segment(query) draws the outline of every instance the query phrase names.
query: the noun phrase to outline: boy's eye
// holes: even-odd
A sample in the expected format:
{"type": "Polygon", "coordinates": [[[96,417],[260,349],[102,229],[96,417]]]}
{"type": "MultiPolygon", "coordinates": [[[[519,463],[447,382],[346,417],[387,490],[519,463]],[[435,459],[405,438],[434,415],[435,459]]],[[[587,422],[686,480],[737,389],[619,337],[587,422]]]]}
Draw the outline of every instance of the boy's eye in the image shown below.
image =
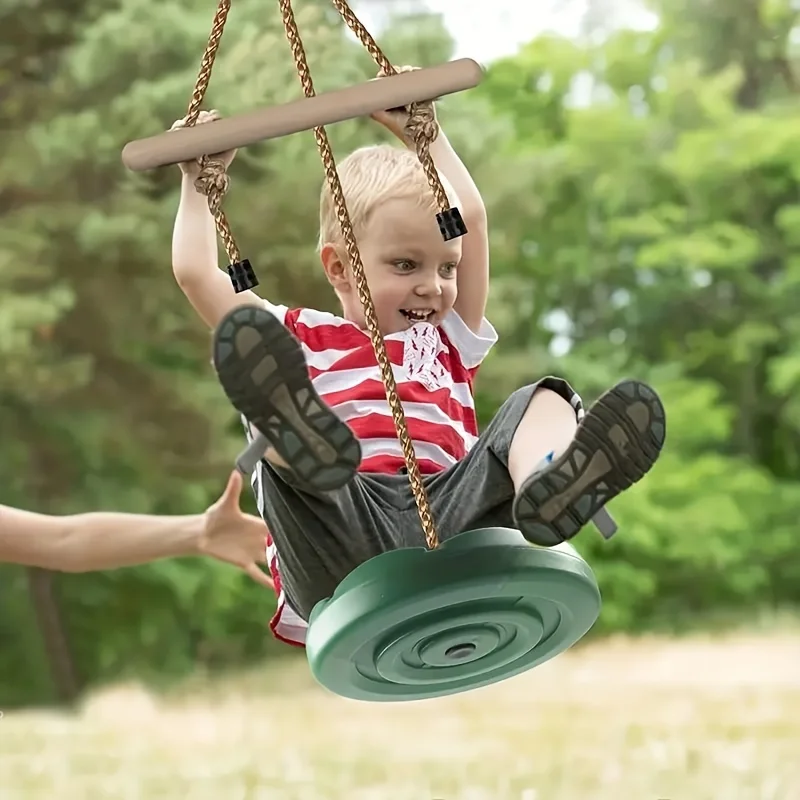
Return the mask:
{"type": "Polygon", "coordinates": [[[404,271],[410,271],[414,269],[416,265],[413,261],[407,260],[398,260],[392,263],[400,269],[404,271]]]}
{"type": "Polygon", "coordinates": [[[446,276],[452,276],[455,272],[457,267],[457,263],[451,263],[441,266],[441,273],[446,276]]]}

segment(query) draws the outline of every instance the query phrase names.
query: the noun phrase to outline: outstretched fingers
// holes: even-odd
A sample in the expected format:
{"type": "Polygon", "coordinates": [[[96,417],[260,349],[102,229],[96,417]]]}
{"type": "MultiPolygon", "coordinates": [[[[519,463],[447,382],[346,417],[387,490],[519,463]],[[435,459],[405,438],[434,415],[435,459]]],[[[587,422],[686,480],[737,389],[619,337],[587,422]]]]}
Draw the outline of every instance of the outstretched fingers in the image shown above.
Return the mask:
{"type": "Polygon", "coordinates": [[[231,473],[221,499],[221,503],[224,509],[237,510],[240,508],[241,495],[243,487],[242,475],[239,471],[234,469],[231,473]]]}
{"type": "Polygon", "coordinates": [[[251,563],[244,568],[245,573],[254,581],[263,587],[270,589],[274,591],[275,588],[273,580],[270,576],[263,572],[261,568],[255,563],[251,563]]]}

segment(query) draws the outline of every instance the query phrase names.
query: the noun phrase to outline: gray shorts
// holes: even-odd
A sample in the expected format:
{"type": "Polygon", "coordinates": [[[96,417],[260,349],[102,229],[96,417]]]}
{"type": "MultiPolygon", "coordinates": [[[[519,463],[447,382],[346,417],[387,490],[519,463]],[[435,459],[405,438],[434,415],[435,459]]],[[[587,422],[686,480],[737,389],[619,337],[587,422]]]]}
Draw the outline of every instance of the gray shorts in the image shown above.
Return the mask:
{"type": "MultiPolygon", "coordinates": [[[[272,535],[276,547],[282,584],[288,605],[306,621],[315,604],[331,596],[340,582],[356,567],[379,554],[399,548],[425,546],[425,539],[407,474],[358,473],[347,485],[333,492],[310,492],[293,484],[289,476],[262,460],[257,468],[254,483],[259,509],[272,535]]],[[[507,467],[511,441],[537,387],[551,389],[572,404],[580,421],[584,413],[582,401],[565,380],[549,377],[515,391],[499,410],[469,453],[460,462],[437,474],[423,476],[433,517],[441,541],[470,529],[492,526],[516,528],[512,512],[514,489],[507,467]]]]}

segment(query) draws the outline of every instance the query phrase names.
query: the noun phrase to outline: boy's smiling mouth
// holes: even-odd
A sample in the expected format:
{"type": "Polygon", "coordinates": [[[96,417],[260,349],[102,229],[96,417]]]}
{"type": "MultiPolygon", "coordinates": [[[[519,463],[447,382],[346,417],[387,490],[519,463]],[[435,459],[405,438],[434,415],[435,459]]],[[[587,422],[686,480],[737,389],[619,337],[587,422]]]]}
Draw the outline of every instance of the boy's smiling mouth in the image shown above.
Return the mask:
{"type": "Polygon", "coordinates": [[[400,309],[401,313],[408,319],[413,322],[417,322],[428,321],[436,312],[432,309],[428,308],[426,309],[400,309]]]}

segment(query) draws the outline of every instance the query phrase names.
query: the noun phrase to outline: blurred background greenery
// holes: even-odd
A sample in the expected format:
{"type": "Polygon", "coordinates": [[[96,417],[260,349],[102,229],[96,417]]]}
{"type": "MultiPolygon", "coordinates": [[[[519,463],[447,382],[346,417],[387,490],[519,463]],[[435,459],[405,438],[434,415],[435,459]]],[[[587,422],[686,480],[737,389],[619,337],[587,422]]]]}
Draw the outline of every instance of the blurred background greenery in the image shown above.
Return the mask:
{"type": "MultiPolygon", "coordinates": [[[[612,24],[597,2],[576,36],[542,34],[490,65],[481,88],[442,101],[439,118],[484,193],[490,217],[493,273],[490,314],[502,338],[478,378],[479,408],[483,423],[513,389],[543,374],[564,374],[588,401],[626,375],[650,381],[663,396],[670,417],[667,450],[649,479],[611,506],[622,532],[608,544],[588,533],[578,543],[600,580],[606,605],[595,633],[688,630],[753,619],[800,603],[800,312],[800,133],[797,10],[791,0],[648,0],[658,23],[638,31],[612,24]]],[[[224,399],[209,364],[209,336],[174,283],[170,265],[170,239],[179,182],[178,168],[131,175],[120,163],[124,143],[161,131],[185,113],[214,5],[180,0],[0,0],[0,503],[56,514],[103,509],[160,514],[197,512],[215,498],[243,441],[239,422],[224,399]]],[[[0,708],[54,702],[108,681],[133,677],[155,683],[299,653],[272,643],[265,627],[275,600],[233,569],[203,560],[177,560],[107,573],[63,576],[0,566],[0,708]]],[[[314,254],[321,169],[311,133],[251,147],[236,158],[227,209],[239,245],[257,268],[265,295],[293,305],[335,306],[314,254]]],[[[301,95],[276,9],[255,0],[236,0],[206,102],[228,115],[301,95]]],[[[326,0],[302,0],[296,10],[319,90],[364,81],[376,72],[372,62],[345,31],[326,0]]],[[[452,57],[455,44],[443,17],[406,4],[381,33],[380,42],[394,63],[429,65],[452,57]]],[[[369,121],[356,121],[330,130],[338,154],[383,136],[369,121]]]]}

